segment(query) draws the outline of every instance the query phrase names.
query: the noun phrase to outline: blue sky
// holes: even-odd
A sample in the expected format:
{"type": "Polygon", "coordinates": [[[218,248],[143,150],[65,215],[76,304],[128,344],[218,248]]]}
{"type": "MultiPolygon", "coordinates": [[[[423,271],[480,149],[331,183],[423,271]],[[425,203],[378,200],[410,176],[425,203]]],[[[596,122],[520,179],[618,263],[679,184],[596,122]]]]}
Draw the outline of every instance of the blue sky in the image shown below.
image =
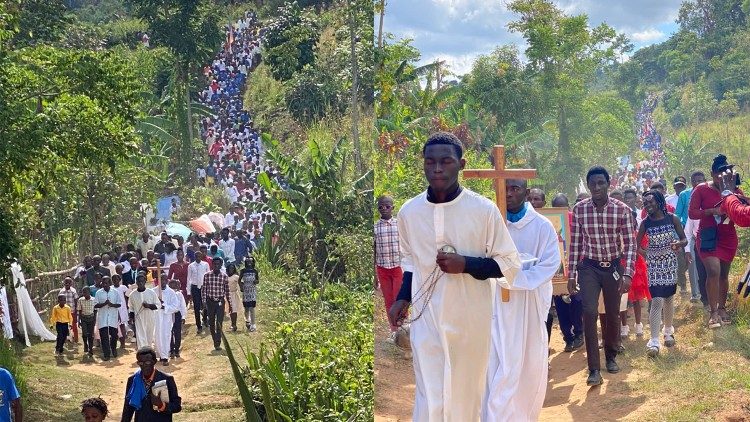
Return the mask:
{"type": "MultiPolygon", "coordinates": [[[[432,62],[437,59],[446,60],[453,72],[457,74],[467,73],[471,68],[471,64],[478,55],[490,53],[496,46],[512,43],[518,45],[520,51],[524,51],[524,41],[519,34],[509,32],[506,24],[516,18],[506,7],[507,1],[501,0],[387,0],[384,32],[390,32],[397,38],[413,38],[413,45],[422,52],[421,64],[432,62]]],[[[556,5],[569,14],[587,14],[593,27],[604,21],[619,32],[625,33],[635,45],[636,49],[666,40],[677,28],[675,21],[682,0],[636,0],[624,1],[580,0],[555,0],[556,5]]],[[[376,29],[380,15],[376,15],[376,29]]]]}

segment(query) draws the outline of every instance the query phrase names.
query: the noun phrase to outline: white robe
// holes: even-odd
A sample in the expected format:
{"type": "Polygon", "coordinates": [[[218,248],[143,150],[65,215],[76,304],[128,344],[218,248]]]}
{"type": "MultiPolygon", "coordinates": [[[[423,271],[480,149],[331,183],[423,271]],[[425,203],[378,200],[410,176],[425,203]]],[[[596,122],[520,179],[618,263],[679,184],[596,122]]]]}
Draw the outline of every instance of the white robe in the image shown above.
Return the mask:
{"type": "Polygon", "coordinates": [[[0,289],[0,300],[2,308],[3,315],[2,316],[3,332],[5,339],[12,339],[14,336],[11,322],[9,305],[8,300],[7,293],[7,289],[4,285],[0,289]]]}
{"type": "Polygon", "coordinates": [[[53,341],[56,339],[56,335],[48,330],[46,325],[42,320],[33,303],[29,293],[26,287],[25,277],[19,264],[15,262],[11,264],[11,268],[17,301],[19,316],[19,330],[24,336],[25,344],[29,347],[31,346],[29,335],[39,336],[42,341],[46,340],[53,341]]]}
{"type": "Polygon", "coordinates": [[[500,293],[496,292],[493,309],[492,340],[487,378],[488,386],[483,404],[482,420],[487,422],[536,421],[540,414],[546,392],[548,367],[548,338],[545,324],[550,307],[553,290],[551,280],[560,267],[561,259],[558,244],[558,237],[553,225],[548,219],[537,212],[527,203],[526,214],[517,223],[508,222],[508,230],[519,252],[528,254],[539,259],[535,265],[518,273],[510,290],[510,300],[502,303],[500,293]]]}
{"type": "Polygon", "coordinates": [[[460,255],[494,259],[505,276],[502,280],[503,285],[510,286],[520,267],[518,254],[495,203],[465,188],[457,198],[448,203],[434,204],[427,201],[425,192],[405,203],[398,214],[398,222],[403,271],[412,272],[412,318],[424,310],[423,315],[411,324],[410,334],[416,382],[416,396],[413,415],[413,421],[479,421],[482,400],[486,386],[486,374],[490,342],[490,327],[494,279],[478,280],[467,274],[443,274],[437,282],[431,299],[425,304],[426,296],[420,298],[418,292],[435,266],[437,252],[442,246],[452,245],[460,255]]]}
{"type": "Polygon", "coordinates": [[[157,294],[152,290],[147,288],[142,292],[135,290],[131,291],[128,301],[128,307],[129,311],[134,313],[134,319],[137,347],[139,349],[146,346],[151,346],[154,342],[155,326],[158,310],[152,310],[144,307],[143,304],[151,304],[160,305],[157,294]]]}
{"type": "MultiPolygon", "coordinates": [[[[155,347],[157,355],[160,359],[168,359],[172,334],[172,329],[174,321],[174,313],[180,311],[180,303],[175,291],[167,286],[162,292],[162,303],[165,309],[158,309],[155,334],[155,347]]],[[[158,287],[153,289],[157,295],[158,287]]]]}

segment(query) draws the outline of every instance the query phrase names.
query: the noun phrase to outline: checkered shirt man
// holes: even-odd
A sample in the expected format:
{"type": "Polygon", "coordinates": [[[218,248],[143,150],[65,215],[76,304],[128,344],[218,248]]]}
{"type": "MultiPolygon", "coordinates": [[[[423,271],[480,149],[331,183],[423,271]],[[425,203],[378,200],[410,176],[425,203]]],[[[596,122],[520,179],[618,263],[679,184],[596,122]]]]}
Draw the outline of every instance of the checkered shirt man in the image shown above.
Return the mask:
{"type": "Polygon", "coordinates": [[[624,257],[625,261],[624,275],[632,277],[634,272],[634,265],[636,258],[636,246],[633,240],[633,233],[637,230],[629,207],[616,199],[610,198],[601,212],[597,210],[592,200],[588,198],[580,202],[573,207],[573,218],[571,230],[571,244],[569,258],[569,269],[570,277],[573,277],[578,264],[581,259],[586,258],[597,261],[614,261],[624,257]]]}

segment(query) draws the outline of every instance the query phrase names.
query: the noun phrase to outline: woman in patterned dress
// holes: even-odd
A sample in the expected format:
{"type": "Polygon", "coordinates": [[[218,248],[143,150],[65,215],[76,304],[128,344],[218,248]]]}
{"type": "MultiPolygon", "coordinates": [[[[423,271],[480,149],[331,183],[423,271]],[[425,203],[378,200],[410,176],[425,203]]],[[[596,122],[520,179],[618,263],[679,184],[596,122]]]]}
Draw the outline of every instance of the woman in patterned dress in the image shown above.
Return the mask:
{"type": "Polygon", "coordinates": [[[687,241],[681,223],[675,215],[667,212],[665,198],[658,190],[652,190],[643,194],[643,203],[648,215],[641,223],[637,237],[638,251],[645,258],[647,265],[648,282],[652,300],[649,317],[651,337],[647,344],[647,352],[650,357],[658,356],[660,348],[659,333],[661,328],[663,311],[664,327],[664,343],[667,348],[675,345],[673,320],[674,310],[674,304],[673,299],[676,292],[678,262],[676,252],[685,247],[687,241]],[[644,235],[648,236],[648,248],[644,249],[641,245],[644,235]]]}

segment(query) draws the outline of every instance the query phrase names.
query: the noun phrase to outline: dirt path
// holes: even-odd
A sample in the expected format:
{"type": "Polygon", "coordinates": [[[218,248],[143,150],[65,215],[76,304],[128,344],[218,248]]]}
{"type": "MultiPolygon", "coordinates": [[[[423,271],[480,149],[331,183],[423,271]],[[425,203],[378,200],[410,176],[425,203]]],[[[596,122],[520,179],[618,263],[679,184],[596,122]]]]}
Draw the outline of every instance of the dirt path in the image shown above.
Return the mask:
{"type": "MultiPolygon", "coordinates": [[[[156,368],[175,377],[183,407],[178,420],[204,422],[209,419],[213,422],[242,420],[244,413],[225,351],[215,352],[208,329],[198,336],[191,316],[183,329],[183,341],[180,359],[171,359],[168,366],[157,364],[156,368]]],[[[105,363],[97,353],[92,359],[82,355],[83,344],[67,344],[64,358],[53,357],[54,342],[35,344],[24,352],[25,359],[44,377],[51,372],[56,376],[62,373],[69,377],[73,371],[82,374],[73,378],[85,384],[71,390],[72,394],[57,394],[45,395],[45,400],[60,400],[59,406],[68,408],[63,412],[63,419],[76,412],[71,410],[82,398],[100,395],[108,403],[110,414],[107,419],[119,420],[121,416],[127,378],[137,370],[135,355],[136,348],[135,343],[127,343],[125,349],[118,348],[118,357],[105,363]],[[90,383],[90,387],[86,387],[86,382],[90,383]]],[[[255,349],[261,340],[264,327],[260,326],[258,332],[248,333],[241,329],[237,332],[225,332],[238,359],[243,359],[238,345],[246,349],[255,349]]],[[[43,412],[37,409],[36,420],[54,420],[48,411],[57,405],[50,402],[43,412]]],[[[39,379],[39,385],[33,379],[30,386],[33,393],[44,392],[47,380],[39,379]]],[[[244,325],[241,316],[237,326],[244,325]]],[[[224,328],[228,328],[227,320],[224,328]]]]}
{"type": "MultiPolygon", "coordinates": [[[[639,382],[644,377],[631,367],[625,359],[621,359],[622,372],[616,375],[604,374],[605,382],[600,388],[588,388],[585,383],[586,373],[586,361],[584,352],[562,353],[564,345],[558,328],[556,325],[553,329],[550,360],[552,368],[550,372],[548,387],[543,410],[539,421],[563,421],[567,420],[584,421],[617,420],[634,418],[639,409],[647,406],[646,398],[632,393],[630,383],[639,382]]],[[[377,298],[375,309],[375,385],[376,389],[375,412],[375,422],[410,421],[415,387],[411,357],[393,345],[385,341],[388,331],[388,326],[381,298],[377,298]]]]}

